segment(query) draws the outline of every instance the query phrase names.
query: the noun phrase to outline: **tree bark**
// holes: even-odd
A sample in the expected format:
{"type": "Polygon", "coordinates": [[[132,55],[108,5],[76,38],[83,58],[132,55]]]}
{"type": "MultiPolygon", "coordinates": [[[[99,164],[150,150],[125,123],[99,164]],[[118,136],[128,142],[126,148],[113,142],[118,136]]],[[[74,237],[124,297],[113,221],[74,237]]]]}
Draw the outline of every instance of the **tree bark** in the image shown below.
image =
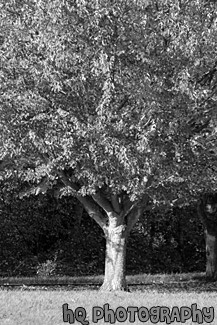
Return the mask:
{"type": "Polygon", "coordinates": [[[123,225],[115,226],[110,225],[107,232],[106,239],[106,246],[105,269],[105,273],[104,280],[103,284],[101,288],[102,291],[113,291],[122,290],[126,291],[127,287],[125,273],[126,275],[126,259],[127,233],[127,226],[122,224],[123,225]]]}
{"type": "Polygon", "coordinates": [[[124,210],[119,214],[115,212],[109,214],[109,224],[105,232],[106,242],[105,270],[104,281],[100,291],[128,291],[126,280],[126,251],[128,238],[131,230],[142,213],[143,210],[141,206],[136,206],[138,207],[134,207],[126,217],[124,210]]]}
{"type": "Polygon", "coordinates": [[[208,230],[209,229],[205,229],[205,233],[206,249],[206,276],[215,280],[217,279],[217,234],[212,232],[211,234],[208,230]]]}
{"type": "Polygon", "coordinates": [[[198,213],[202,221],[204,228],[205,239],[206,245],[206,275],[208,278],[216,280],[217,278],[217,199],[216,195],[211,195],[207,194],[209,195],[204,195],[199,202],[198,207],[198,213]]]}

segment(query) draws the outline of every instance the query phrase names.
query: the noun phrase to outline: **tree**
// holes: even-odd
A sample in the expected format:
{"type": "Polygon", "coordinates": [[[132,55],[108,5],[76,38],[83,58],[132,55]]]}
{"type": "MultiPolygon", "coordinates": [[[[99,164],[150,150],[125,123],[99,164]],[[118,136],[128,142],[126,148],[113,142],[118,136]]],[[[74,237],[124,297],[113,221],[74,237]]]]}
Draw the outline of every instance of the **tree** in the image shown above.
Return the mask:
{"type": "Polygon", "coordinates": [[[196,3],[164,1],[84,1],[57,0],[52,2],[40,1],[1,1],[1,23],[4,27],[1,44],[1,87],[1,140],[2,178],[17,176],[30,190],[24,189],[23,193],[37,194],[51,188],[60,191],[60,195],[73,195],[80,201],[90,216],[97,222],[104,232],[106,241],[105,277],[102,290],[126,290],[125,269],[126,244],[131,229],[149,204],[184,204],[197,197],[197,193],[216,186],[216,152],[211,152],[216,144],[216,124],[214,80],[212,75],[212,87],[201,81],[215,63],[216,53],[216,22],[212,15],[215,6],[200,0],[196,3]]]}
{"type": "Polygon", "coordinates": [[[205,235],[206,247],[206,256],[207,260],[206,267],[206,273],[207,277],[217,279],[217,194],[210,193],[206,193],[206,194],[202,196],[199,202],[198,207],[198,213],[203,223],[205,231],[204,230],[205,235]]]}

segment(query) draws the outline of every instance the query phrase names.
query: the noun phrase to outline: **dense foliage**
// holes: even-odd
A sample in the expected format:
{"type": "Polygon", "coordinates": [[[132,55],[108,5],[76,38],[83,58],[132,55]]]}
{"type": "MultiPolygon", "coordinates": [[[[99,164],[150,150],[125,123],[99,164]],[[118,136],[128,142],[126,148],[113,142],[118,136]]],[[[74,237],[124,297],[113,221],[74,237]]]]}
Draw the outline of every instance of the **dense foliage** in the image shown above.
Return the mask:
{"type": "Polygon", "coordinates": [[[160,194],[157,200],[170,201],[183,201],[183,191],[193,196],[198,190],[216,187],[215,163],[216,153],[216,47],[217,34],[214,2],[201,1],[155,1],[61,1],[8,1],[1,1],[1,44],[0,48],[1,62],[1,120],[0,124],[2,137],[1,157],[10,156],[22,179],[29,183],[43,181],[41,188],[34,189],[36,193],[46,190],[47,186],[57,183],[57,175],[67,186],[66,178],[77,185],[66,189],[71,192],[78,190],[81,195],[93,194],[100,188],[105,187],[105,194],[126,191],[133,200],[147,192],[155,199],[159,189],[160,194]],[[168,190],[173,185],[173,191],[168,190]]]}
{"type": "MultiPolygon", "coordinates": [[[[59,201],[55,200],[49,195],[37,197],[31,197],[22,201],[14,199],[13,204],[7,203],[1,204],[0,225],[0,276],[14,276],[21,275],[25,276],[46,275],[91,275],[104,274],[104,254],[105,239],[101,230],[84,212],[79,224],[77,223],[76,206],[77,202],[72,203],[71,198],[63,198],[59,201]]],[[[172,210],[162,215],[156,211],[147,213],[136,225],[129,240],[127,260],[127,274],[184,272],[205,271],[205,247],[202,226],[198,219],[194,206],[187,208],[172,210]]]]}

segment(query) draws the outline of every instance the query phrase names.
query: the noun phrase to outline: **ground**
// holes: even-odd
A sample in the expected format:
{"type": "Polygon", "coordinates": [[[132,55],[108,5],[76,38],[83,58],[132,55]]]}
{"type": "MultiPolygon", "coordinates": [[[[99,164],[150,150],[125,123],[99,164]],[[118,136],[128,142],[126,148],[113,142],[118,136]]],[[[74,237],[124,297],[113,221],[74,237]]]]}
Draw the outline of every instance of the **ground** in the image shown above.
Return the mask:
{"type": "MultiPolygon", "coordinates": [[[[64,324],[63,317],[64,308],[69,308],[76,316],[76,310],[86,314],[77,314],[79,321],[75,324],[94,324],[93,319],[95,313],[97,324],[106,324],[99,312],[106,306],[116,312],[118,307],[123,307],[126,312],[129,306],[132,306],[145,309],[149,311],[155,306],[165,306],[170,312],[175,305],[181,312],[181,307],[185,306],[190,310],[195,306],[202,312],[204,307],[213,307],[216,317],[210,324],[217,324],[217,310],[213,304],[217,299],[217,282],[210,282],[206,281],[204,274],[197,274],[151,275],[145,275],[131,276],[127,277],[129,287],[131,292],[104,293],[98,292],[99,284],[102,283],[102,277],[64,278],[60,279],[51,278],[35,279],[35,283],[30,284],[34,279],[21,279],[17,278],[9,279],[1,279],[0,302],[0,324],[4,325],[8,324],[12,325],[19,324],[49,324],[64,324]],[[76,309],[79,307],[83,309],[76,309]]],[[[116,320],[115,324],[129,324],[129,314],[126,322],[120,322],[116,320]]],[[[197,324],[190,318],[186,320],[185,324],[197,324]]],[[[134,324],[142,324],[136,315],[134,324]]],[[[152,324],[150,319],[144,324],[152,324]]],[[[170,324],[178,324],[175,321],[170,324]]],[[[159,324],[166,324],[164,321],[159,324]]]]}

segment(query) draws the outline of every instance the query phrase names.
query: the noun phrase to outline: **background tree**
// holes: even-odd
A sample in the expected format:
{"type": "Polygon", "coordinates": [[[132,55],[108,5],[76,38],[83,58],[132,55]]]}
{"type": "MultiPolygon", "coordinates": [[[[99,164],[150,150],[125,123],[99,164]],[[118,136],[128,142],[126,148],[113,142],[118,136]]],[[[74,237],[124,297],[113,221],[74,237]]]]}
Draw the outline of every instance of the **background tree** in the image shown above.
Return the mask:
{"type": "Polygon", "coordinates": [[[103,290],[118,290],[126,288],[125,275],[126,244],[130,231],[149,203],[159,204],[182,205],[197,197],[197,193],[216,186],[216,102],[215,87],[216,31],[215,4],[202,1],[192,3],[181,1],[174,3],[170,1],[66,1],[8,1],[1,2],[1,87],[1,154],[4,178],[16,175],[24,184],[23,193],[44,193],[51,187],[60,191],[60,195],[73,195],[80,201],[90,216],[97,222],[104,232],[106,240],[106,258],[103,290]]]}
{"type": "Polygon", "coordinates": [[[205,235],[206,247],[206,256],[207,260],[206,265],[206,275],[210,278],[217,279],[217,194],[209,193],[205,193],[201,198],[198,204],[198,213],[201,218],[205,231],[204,230],[205,235]]]}

